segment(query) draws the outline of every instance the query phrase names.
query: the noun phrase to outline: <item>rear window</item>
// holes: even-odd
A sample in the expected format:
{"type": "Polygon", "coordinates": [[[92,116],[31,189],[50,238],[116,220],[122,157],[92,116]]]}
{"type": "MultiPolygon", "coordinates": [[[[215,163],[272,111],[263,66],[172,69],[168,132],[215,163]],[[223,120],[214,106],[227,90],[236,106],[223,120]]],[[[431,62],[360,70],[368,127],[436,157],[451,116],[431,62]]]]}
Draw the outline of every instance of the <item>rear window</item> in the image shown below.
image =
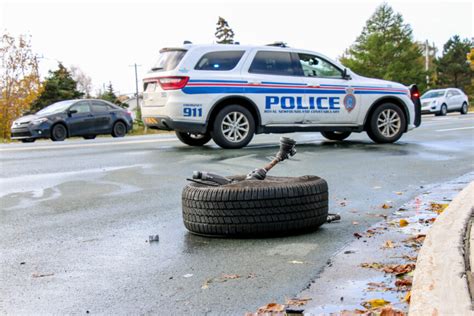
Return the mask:
{"type": "Polygon", "coordinates": [[[291,56],[289,52],[267,51],[258,51],[250,67],[249,72],[252,73],[266,74],[277,75],[283,75],[292,76],[299,75],[299,69],[293,64],[291,56]]]}
{"type": "Polygon", "coordinates": [[[182,59],[186,52],[185,50],[163,50],[165,51],[161,51],[158,60],[152,68],[151,70],[154,71],[167,71],[175,69],[176,67],[182,59]]]}
{"type": "Polygon", "coordinates": [[[211,52],[204,54],[195,66],[195,70],[226,71],[231,70],[236,67],[236,66],[242,57],[245,51],[218,51],[216,52],[211,52]]]}

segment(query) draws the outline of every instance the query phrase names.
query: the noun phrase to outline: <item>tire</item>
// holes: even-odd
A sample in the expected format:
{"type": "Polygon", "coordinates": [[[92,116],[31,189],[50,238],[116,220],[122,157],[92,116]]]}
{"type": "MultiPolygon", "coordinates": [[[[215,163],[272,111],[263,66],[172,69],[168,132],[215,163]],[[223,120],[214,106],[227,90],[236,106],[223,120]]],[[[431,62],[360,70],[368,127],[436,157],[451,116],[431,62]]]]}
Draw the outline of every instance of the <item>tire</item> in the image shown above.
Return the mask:
{"type": "Polygon", "coordinates": [[[244,147],[252,140],[255,130],[255,121],[251,113],[247,109],[240,105],[227,105],[217,115],[213,121],[211,135],[216,144],[223,148],[230,149],[235,149],[244,147]],[[223,129],[226,125],[230,126],[227,130],[223,129]],[[231,125],[232,123],[239,124],[233,127],[231,125]]]}
{"type": "Polygon", "coordinates": [[[447,106],[444,104],[443,104],[440,109],[440,112],[438,113],[439,115],[437,116],[446,116],[447,112],[447,106]]]}
{"type": "Polygon", "coordinates": [[[209,142],[211,140],[211,136],[210,133],[202,134],[196,134],[184,132],[175,131],[177,138],[182,142],[190,146],[202,146],[209,142]]]}
{"type": "Polygon", "coordinates": [[[465,101],[462,105],[460,112],[463,116],[464,115],[468,113],[468,106],[466,102],[465,101]]]}
{"type": "Polygon", "coordinates": [[[369,119],[369,124],[367,131],[368,136],[376,143],[392,143],[398,140],[402,135],[406,129],[406,120],[405,115],[400,107],[392,103],[384,103],[376,108],[369,119]],[[386,125],[379,126],[384,123],[386,123],[386,125]],[[389,126],[386,131],[385,126],[389,126]],[[387,122],[388,119],[391,123],[387,122]]]}
{"type": "Polygon", "coordinates": [[[329,132],[325,131],[320,133],[326,138],[330,140],[342,141],[351,135],[351,132],[329,132]]]}
{"type": "Polygon", "coordinates": [[[67,137],[67,130],[66,126],[60,123],[55,125],[54,125],[51,130],[51,140],[54,141],[64,141],[67,137]]]}
{"type": "Polygon", "coordinates": [[[24,143],[31,143],[35,142],[36,139],[34,138],[31,138],[27,139],[21,139],[21,142],[24,143]]]}
{"type": "Polygon", "coordinates": [[[87,140],[95,139],[96,137],[96,135],[87,135],[82,137],[87,140]]]}
{"type": "Polygon", "coordinates": [[[123,137],[125,136],[127,132],[127,128],[125,124],[121,121],[118,121],[114,123],[112,130],[112,136],[115,137],[123,137]]]}
{"type": "Polygon", "coordinates": [[[315,230],[327,221],[328,211],[328,187],[326,181],[316,176],[290,177],[268,177],[264,180],[244,180],[244,176],[232,177],[241,181],[227,185],[217,186],[208,186],[196,183],[190,183],[182,191],[182,205],[184,225],[191,233],[214,237],[266,237],[299,234],[315,230]]]}

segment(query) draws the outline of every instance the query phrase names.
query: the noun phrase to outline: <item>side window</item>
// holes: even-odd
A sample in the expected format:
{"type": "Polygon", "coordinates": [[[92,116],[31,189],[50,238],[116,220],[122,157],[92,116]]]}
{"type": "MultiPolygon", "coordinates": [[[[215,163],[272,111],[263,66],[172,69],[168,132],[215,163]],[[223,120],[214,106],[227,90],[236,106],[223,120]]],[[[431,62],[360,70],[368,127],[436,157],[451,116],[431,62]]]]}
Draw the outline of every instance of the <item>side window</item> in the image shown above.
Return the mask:
{"type": "Polygon", "coordinates": [[[452,92],[454,96],[458,96],[462,94],[460,92],[456,90],[452,90],[452,92]]]}
{"type": "Polygon", "coordinates": [[[301,65],[305,77],[315,77],[328,78],[341,79],[343,76],[342,70],[337,67],[329,62],[317,56],[306,54],[299,53],[298,55],[300,60],[301,65]]]}
{"type": "Polygon", "coordinates": [[[218,51],[216,52],[211,52],[204,54],[195,66],[195,70],[204,70],[221,71],[225,71],[232,70],[238,63],[242,57],[245,51],[218,51]]]}
{"type": "Polygon", "coordinates": [[[76,110],[78,114],[79,113],[86,113],[90,112],[90,109],[89,102],[85,101],[81,101],[73,105],[70,109],[71,110],[76,110]]]}
{"type": "Polygon", "coordinates": [[[300,74],[300,70],[292,61],[290,52],[268,51],[258,51],[249,69],[250,74],[251,73],[278,75],[294,76],[300,74]]]}
{"type": "Polygon", "coordinates": [[[109,110],[108,105],[102,102],[98,101],[92,101],[92,111],[95,112],[108,112],[109,110]]]}

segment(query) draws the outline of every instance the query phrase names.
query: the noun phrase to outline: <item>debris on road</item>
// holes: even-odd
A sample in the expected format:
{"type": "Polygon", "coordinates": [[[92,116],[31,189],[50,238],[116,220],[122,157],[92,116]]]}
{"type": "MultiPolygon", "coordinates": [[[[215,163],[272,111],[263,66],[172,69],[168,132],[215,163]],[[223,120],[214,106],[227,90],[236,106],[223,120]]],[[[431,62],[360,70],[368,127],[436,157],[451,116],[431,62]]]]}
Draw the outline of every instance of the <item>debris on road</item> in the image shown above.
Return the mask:
{"type": "Polygon", "coordinates": [[[158,242],[159,240],[159,235],[150,235],[149,237],[149,241],[150,243],[154,242],[158,242]]]}
{"type": "Polygon", "coordinates": [[[33,273],[32,276],[34,278],[39,278],[52,276],[55,274],[53,273],[33,273]]]}

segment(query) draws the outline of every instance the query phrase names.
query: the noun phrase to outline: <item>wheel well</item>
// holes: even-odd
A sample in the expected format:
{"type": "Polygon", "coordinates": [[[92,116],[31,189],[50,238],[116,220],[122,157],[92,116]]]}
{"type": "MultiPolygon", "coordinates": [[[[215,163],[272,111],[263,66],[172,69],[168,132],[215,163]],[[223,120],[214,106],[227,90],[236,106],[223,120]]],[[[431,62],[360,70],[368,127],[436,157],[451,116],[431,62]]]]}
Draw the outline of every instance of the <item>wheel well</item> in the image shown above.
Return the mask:
{"type": "Polygon", "coordinates": [[[63,125],[65,127],[67,135],[67,137],[70,137],[69,132],[69,130],[67,124],[65,122],[59,121],[61,122],[57,122],[52,125],[50,129],[50,133],[52,133],[53,128],[58,125],[63,125]]]}
{"type": "Polygon", "coordinates": [[[256,127],[257,132],[261,124],[261,120],[259,112],[255,103],[247,98],[244,97],[234,96],[231,97],[227,97],[216,102],[212,108],[207,120],[207,131],[210,131],[212,128],[212,123],[219,112],[225,106],[233,104],[237,104],[242,106],[249,110],[253,117],[255,121],[256,127]]]}
{"type": "Polygon", "coordinates": [[[368,112],[365,118],[364,126],[364,130],[368,130],[370,126],[370,118],[377,107],[378,106],[384,103],[392,103],[398,106],[402,111],[405,117],[406,121],[405,133],[407,131],[410,119],[409,114],[409,113],[405,104],[403,101],[395,97],[385,97],[380,99],[379,99],[373,103],[368,112]]]}

